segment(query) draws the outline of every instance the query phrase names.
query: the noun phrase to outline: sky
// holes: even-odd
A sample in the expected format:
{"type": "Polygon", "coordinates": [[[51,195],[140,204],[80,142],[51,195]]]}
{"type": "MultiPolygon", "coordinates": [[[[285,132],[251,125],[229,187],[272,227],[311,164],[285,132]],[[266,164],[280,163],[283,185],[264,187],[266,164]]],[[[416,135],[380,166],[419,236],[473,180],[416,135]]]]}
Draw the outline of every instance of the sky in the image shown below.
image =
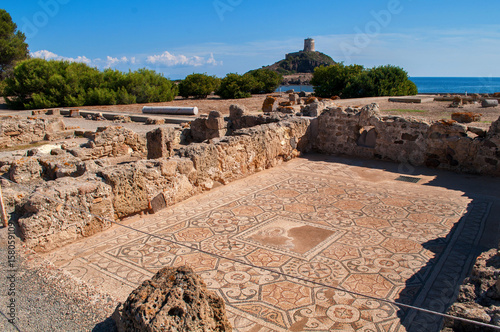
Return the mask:
{"type": "Polygon", "coordinates": [[[83,62],[100,69],[111,68],[125,71],[146,68],[155,70],[172,79],[181,79],[192,73],[205,73],[222,77],[231,72],[242,73],[271,64],[284,58],[285,54],[302,50],[305,38],[315,38],[316,50],[331,56],[335,61],[372,67],[389,64],[402,67],[413,77],[500,77],[500,0],[488,0],[476,2],[460,0],[361,0],[357,1],[317,0],[304,1],[244,0],[119,0],[0,0],[0,8],[7,10],[20,30],[26,34],[31,55],[35,57],[83,62]]]}

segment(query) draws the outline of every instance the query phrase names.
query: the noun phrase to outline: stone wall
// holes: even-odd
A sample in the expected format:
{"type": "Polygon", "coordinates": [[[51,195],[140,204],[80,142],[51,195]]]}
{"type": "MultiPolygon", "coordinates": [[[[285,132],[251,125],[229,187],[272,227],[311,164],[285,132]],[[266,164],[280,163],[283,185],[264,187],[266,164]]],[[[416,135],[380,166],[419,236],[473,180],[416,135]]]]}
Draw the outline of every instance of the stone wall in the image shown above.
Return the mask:
{"type": "Polygon", "coordinates": [[[25,118],[10,116],[0,117],[0,148],[14,147],[14,146],[30,144],[30,143],[45,140],[53,140],[63,138],[68,135],[72,135],[74,131],[67,131],[63,121],[59,118],[40,118],[32,117],[27,119],[25,118]]]}
{"type": "Polygon", "coordinates": [[[90,138],[89,143],[81,147],[70,149],[69,152],[82,160],[89,160],[98,159],[106,157],[115,157],[131,155],[135,155],[139,157],[146,157],[147,148],[146,139],[142,136],[129,129],[119,126],[99,127],[95,133],[83,133],[90,138]]]}
{"type": "MultiPolygon", "coordinates": [[[[9,172],[10,177],[15,182],[35,188],[39,192],[69,205],[56,203],[33,193],[25,193],[22,198],[15,199],[16,191],[10,190],[6,192],[8,204],[16,204],[18,208],[9,206],[9,212],[15,211],[20,215],[19,222],[22,236],[27,245],[39,251],[47,251],[111,226],[111,221],[144,212],[155,212],[167,206],[177,203],[205,190],[209,190],[218,184],[224,184],[276,165],[295,157],[309,148],[308,132],[310,123],[308,119],[295,118],[284,121],[236,130],[232,135],[201,143],[195,143],[185,146],[179,146],[174,150],[168,147],[169,138],[159,141],[167,146],[163,153],[157,144],[154,149],[162,158],[135,161],[116,165],[106,165],[106,159],[96,160],[82,160],[79,154],[73,154],[57,149],[57,155],[42,154],[21,158],[12,162],[9,172]],[[70,207],[75,206],[80,210],[75,210],[70,207]],[[102,217],[96,218],[88,213],[102,217]]],[[[164,135],[163,131],[157,129],[146,136],[152,140],[164,135]]],[[[131,143],[124,139],[111,140],[120,144],[131,143]]],[[[117,137],[116,132],[109,137],[117,137]]],[[[82,159],[89,158],[86,153],[82,159]]]]}
{"type": "MultiPolygon", "coordinates": [[[[218,185],[225,184],[279,164],[310,150],[331,154],[338,154],[381,159],[466,172],[499,175],[500,119],[492,124],[488,132],[449,121],[428,122],[391,116],[381,116],[375,104],[360,109],[328,108],[316,119],[285,116],[271,117],[247,115],[244,109],[234,106],[227,121],[215,114],[209,117],[220,128],[229,128],[231,136],[214,137],[201,143],[178,144],[180,132],[157,129],[148,134],[148,154],[151,159],[135,161],[111,166],[106,159],[87,160],[98,157],[92,152],[97,147],[105,147],[98,156],[115,156],[124,151],[145,155],[146,142],[134,133],[122,128],[106,128],[92,137],[90,144],[93,148],[82,148],[78,151],[89,150],[91,154],[69,153],[59,149],[53,150],[51,155],[36,155],[15,159],[9,166],[8,174],[13,181],[35,187],[38,191],[68,202],[90,213],[101,205],[96,214],[111,220],[146,212],[154,212],[218,185]],[[247,128],[251,123],[266,123],[247,128]],[[89,185],[92,189],[80,189],[89,185]]],[[[81,212],[71,212],[69,206],[52,203],[28,192],[21,197],[7,197],[8,209],[18,213],[23,237],[29,245],[39,250],[49,250],[109,226],[109,223],[81,212]]],[[[9,188],[6,195],[16,195],[16,191],[9,188]]]]}
{"type": "Polygon", "coordinates": [[[376,105],[370,105],[361,109],[341,108],[329,108],[313,121],[311,130],[313,134],[312,140],[314,149],[320,153],[333,154],[341,154],[367,158],[374,158],[444,169],[462,172],[500,176],[500,119],[492,124],[490,130],[486,132],[451,121],[426,122],[421,120],[391,116],[381,116],[376,105]]]}
{"type": "Polygon", "coordinates": [[[111,188],[96,177],[78,178],[66,178],[49,181],[38,187],[35,192],[28,196],[22,208],[24,214],[18,221],[22,237],[28,247],[38,251],[47,251],[75,241],[80,238],[89,236],[108,228],[114,216],[111,188]],[[45,196],[54,198],[58,201],[48,200],[45,196]]]}

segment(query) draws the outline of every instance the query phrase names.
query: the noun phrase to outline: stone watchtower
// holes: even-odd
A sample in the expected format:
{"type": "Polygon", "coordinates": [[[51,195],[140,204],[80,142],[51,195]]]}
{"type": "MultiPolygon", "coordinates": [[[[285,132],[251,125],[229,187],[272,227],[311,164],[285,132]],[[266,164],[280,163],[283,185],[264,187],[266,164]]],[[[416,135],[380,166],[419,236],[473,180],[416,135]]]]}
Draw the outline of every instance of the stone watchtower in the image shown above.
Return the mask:
{"type": "Polygon", "coordinates": [[[304,42],[304,52],[315,52],[315,43],[314,39],[310,38],[306,38],[304,42]]]}

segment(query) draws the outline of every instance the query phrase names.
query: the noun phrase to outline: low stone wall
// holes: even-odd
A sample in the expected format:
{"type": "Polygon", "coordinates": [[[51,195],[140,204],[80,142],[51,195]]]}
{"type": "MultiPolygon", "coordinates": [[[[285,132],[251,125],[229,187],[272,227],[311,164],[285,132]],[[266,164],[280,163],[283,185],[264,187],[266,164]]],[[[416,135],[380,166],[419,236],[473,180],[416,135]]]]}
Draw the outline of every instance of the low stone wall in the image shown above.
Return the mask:
{"type": "Polygon", "coordinates": [[[43,140],[53,140],[63,138],[68,135],[72,135],[74,131],[67,131],[63,121],[59,118],[39,118],[33,117],[28,119],[19,117],[5,116],[7,117],[0,117],[0,148],[12,147],[20,145],[24,145],[43,140]]]}
{"type": "Polygon", "coordinates": [[[500,176],[500,119],[493,123],[489,131],[482,133],[476,128],[469,127],[452,121],[427,122],[410,118],[405,118],[394,116],[381,116],[376,105],[370,105],[361,109],[341,108],[330,108],[324,111],[312,124],[313,137],[311,139],[315,150],[321,153],[332,154],[341,154],[360,157],[381,159],[445,169],[462,172],[500,176]]]}
{"type": "Polygon", "coordinates": [[[22,208],[24,214],[18,221],[22,237],[27,246],[37,251],[47,251],[75,241],[80,238],[89,236],[108,228],[114,216],[111,187],[105,184],[99,179],[94,177],[80,178],[70,178],[66,177],[45,183],[36,189],[36,193],[33,193],[27,197],[22,208]],[[43,196],[55,198],[56,202],[48,199],[43,196]]]}
{"type": "MultiPolygon", "coordinates": [[[[169,148],[169,137],[175,140],[177,136],[159,129],[150,132],[147,136],[150,141],[148,145],[160,158],[107,166],[105,160],[85,160],[88,156],[57,150],[57,155],[37,155],[21,158],[11,163],[9,174],[12,180],[21,184],[36,187],[38,192],[69,204],[67,205],[55,203],[35,194],[25,194],[22,200],[6,199],[18,207],[9,207],[9,211],[17,211],[22,236],[27,245],[39,251],[46,251],[92,234],[110,226],[110,221],[144,212],[153,212],[186,199],[202,191],[212,189],[217,183],[224,184],[276,165],[299,155],[301,151],[307,151],[310,145],[308,134],[310,119],[293,118],[288,120],[234,131],[232,136],[214,139],[209,142],[178,146],[176,150],[169,148]],[[95,218],[88,212],[104,218],[95,218]],[[166,145],[164,150],[158,143],[166,145]],[[70,205],[81,210],[73,210],[70,205]]],[[[128,146],[125,139],[109,140],[128,146]]],[[[8,191],[6,195],[16,195],[15,191],[8,191]]],[[[116,132],[108,137],[117,137],[116,132]]]]}
{"type": "Polygon", "coordinates": [[[84,134],[90,137],[90,141],[86,146],[70,149],[69,152],[82,160],[89,160],[98,159],[106,157],[115,157],[136,154],[134,155],[145,157],[147,150],[146,139],[142,136],[129,129],[119,126],[111,126],[107,127],[101,127],[94,133],[84,134]]]}

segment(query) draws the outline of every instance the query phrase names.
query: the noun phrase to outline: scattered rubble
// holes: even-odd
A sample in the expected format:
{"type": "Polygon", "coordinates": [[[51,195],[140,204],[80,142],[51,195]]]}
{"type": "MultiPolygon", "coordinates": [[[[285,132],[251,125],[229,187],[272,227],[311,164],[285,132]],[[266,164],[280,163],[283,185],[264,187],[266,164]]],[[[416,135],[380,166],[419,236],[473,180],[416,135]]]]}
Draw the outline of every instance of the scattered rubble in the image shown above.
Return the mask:
{"type": "Polygon", "coordinates": [[[468,112],[453,112],[451,116],[452,120],[456,121],[460,123],[464,123],[479,122],[481,119],[482,114],[478,113],[468,112]]]}

